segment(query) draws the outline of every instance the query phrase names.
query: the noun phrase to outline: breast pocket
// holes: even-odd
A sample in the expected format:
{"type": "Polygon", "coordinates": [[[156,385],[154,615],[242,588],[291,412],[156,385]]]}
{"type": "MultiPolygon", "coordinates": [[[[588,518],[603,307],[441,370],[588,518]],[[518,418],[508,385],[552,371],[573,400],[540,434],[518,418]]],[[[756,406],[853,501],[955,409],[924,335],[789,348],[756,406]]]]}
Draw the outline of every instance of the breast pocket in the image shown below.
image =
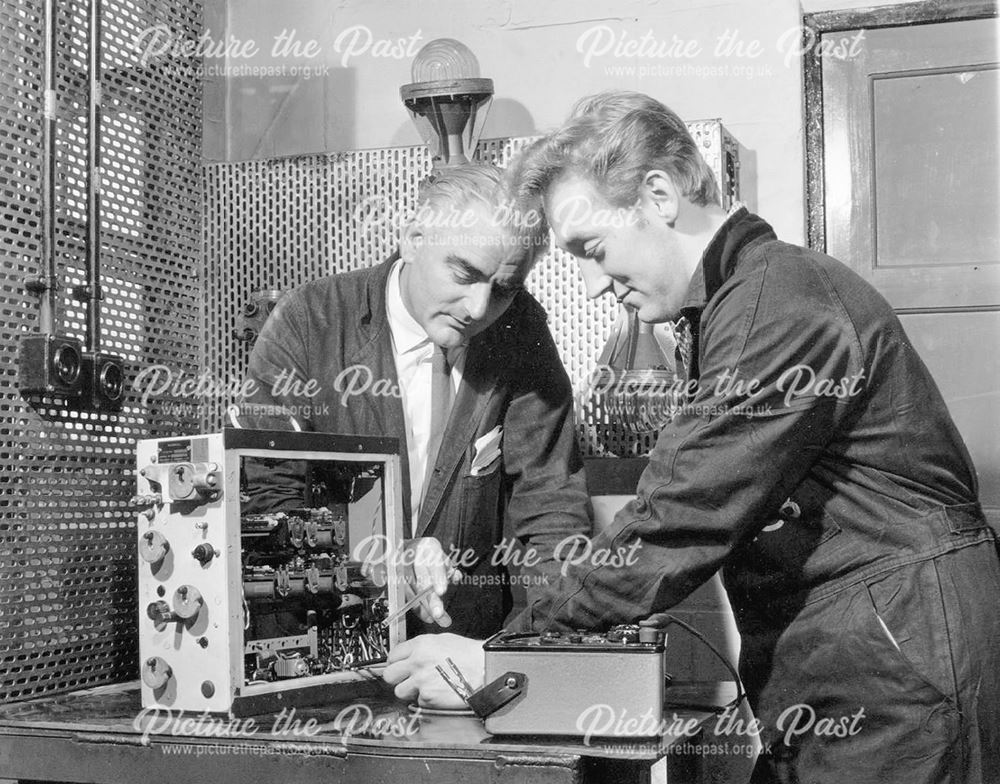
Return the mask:
{"type": "Polygon", "coordinates": [[[461,508],[460,547],[464,550],[469,549],[474,551],[479,558],[485,556],[492,547],[499,542],[502,525],[502,515],[499,508],[503,474],[499,459],[496,466],[487,473],[476,476],[466,475],[459,479],[462,499],[461,508]]]}

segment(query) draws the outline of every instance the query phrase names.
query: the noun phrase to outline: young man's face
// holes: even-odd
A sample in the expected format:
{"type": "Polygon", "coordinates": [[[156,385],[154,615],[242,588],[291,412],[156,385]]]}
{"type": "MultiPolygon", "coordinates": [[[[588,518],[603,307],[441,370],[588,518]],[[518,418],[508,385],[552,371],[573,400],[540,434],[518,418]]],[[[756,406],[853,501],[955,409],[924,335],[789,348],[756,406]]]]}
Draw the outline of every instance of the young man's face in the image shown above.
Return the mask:
{"type": "Polygon", "coordinates": [[[501,316],[523,285],[524,273],[517,263],[522,254],[512,245],[504,230],[493,223],[491,211],[482,204],[455,211],[445,211],[441,221],[433,225],[412,225],[405,230],[401,247],[404,265],[401,277],[401,294],[407,309],[427,333],[433,343],[445,348],[457,347],[488,327],[501,316]]]}
{"type": "Polygon", "coordinates": [[[577,258],[589,298],[595,298],[610,290],[620,302],[638,311],[639,318],[649,324],[677,319],[691,277],[690,271],[682,261],[681,251],[674,231],[662,218],[651,198],[643,192],[636,205],[628,208],[617,208],[610,205],[589,181],[578,176],[570,175],[555,181],[546,194],[545,211],[557,245],[577,258]]]}

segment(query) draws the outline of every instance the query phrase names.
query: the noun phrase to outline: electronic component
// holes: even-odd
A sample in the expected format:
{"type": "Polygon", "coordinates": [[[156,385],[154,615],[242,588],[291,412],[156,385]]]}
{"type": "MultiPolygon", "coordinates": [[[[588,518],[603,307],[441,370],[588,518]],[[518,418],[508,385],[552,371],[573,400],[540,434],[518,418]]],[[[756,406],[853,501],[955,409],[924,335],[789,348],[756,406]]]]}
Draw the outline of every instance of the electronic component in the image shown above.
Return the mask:
{"type": "Polygon", "coordinates": [[[233,333],[233,337],[237,340],[251,344],[255,342],[265,322],[270,315],[285,292],[278,290],[252,291],[249,299],[244,305],[237,319],[237,327],[233,333]]]}
{"type": "Polygon", "coordinates": [[[484,642],[486,686],[468,697],[469,706],[485,719],[486,731],[500,735],[550,735],[620,737],[643,737],[655,735],[660,731],[666,681],[664,667],[665,635],[661,629],[622,624],[606,632],[546,632],[540,635],[501,632],[484,642]]]}
{"type": "Polygon", "coordinates": [[[376,679],[364,670],[384,662],[391,647],[403,639],[406,619],[394,613],[402,604],[402,585],[392,566],[397,545],[402,546],[400,471],[396,439],[233,429],[216,434],[138,442],[138,534],[140,655],[143,705],[244,715],[364,693],[376,679]]]}
{"type": "Polygon", "coordinates": [[[80,397],[83,393],[82,365],[83,347],[82,342],[75,338],[45,334],[28,334],[21,337],[18,353],[19,378],[18,385],[23,396],[42,395],[51,395],[67,399],[80,397]]]}
{"type": "Polygon", "coordinates": [[[126,377],[124,361],[121,357],[104,351],[85,351],[82,356],[83,396],[85,406],[95,410],[117,411],[121,409],[124,401],[126,385],[126,377]]]}

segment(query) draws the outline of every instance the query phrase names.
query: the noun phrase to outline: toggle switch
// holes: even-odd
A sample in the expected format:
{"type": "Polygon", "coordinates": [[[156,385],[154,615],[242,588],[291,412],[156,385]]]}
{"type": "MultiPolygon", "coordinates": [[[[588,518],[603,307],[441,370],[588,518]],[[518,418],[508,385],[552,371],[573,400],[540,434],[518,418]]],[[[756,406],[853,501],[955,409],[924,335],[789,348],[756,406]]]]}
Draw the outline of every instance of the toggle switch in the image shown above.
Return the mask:
{"type": "Polygon", "coordinates": [[[173,610],[167,602],[160,600],[155,602],[150,603],[147,608],[147,616],[158,625],[164,625],[181,619],[173,610]]]}
{"type": "MultiPolygon", "coordinates": [[[[142,514],[147,520],[151,521],[155,518],[158,508],[162,506],[163,501],[161,493],[154,493],[141,493],[136,495],[131,498],[129,504],[142,514]]],[[[140,476],[145,477],[147,473],[146,468],[140,471],[140,476]]]]}
{"type": "Polygon", "coordinates": [[[201,543],[192,550],[192,555],[201,565],[205,566],[209,564],[216,555],[215,549],[209,543],[201,543]]]}

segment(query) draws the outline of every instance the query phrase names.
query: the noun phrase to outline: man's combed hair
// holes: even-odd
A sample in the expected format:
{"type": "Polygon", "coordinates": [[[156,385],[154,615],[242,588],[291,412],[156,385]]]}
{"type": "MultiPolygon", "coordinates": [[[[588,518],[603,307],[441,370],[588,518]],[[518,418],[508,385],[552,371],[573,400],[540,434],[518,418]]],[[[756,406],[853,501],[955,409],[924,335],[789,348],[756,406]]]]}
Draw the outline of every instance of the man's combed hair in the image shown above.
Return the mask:
{"type": "Polygon", "coordinates": [[[418,202],[421,206],[439,207],[445,205],[459,209],[478,204],[489,207],[496,203],[502,178],[502,171],[497,167],[486,164],[469,164],[445,168],[435,171],[424,180],[419,187],[418,202]]]}
{"type": "Polygon", "coordinates": [[[502,170],[491,164],[471,163],[442,169],[433,173],[420,185],[416,222],[448,222],[450,214],[478,206],[484,207],[495,223],[501,227],[513,245],[524,249],[525,256],[522,262],[530,267],[549,247],[548,227],[541,215],[537,214],[527,221],[513,206],[513,194],[510,190],[512,183],[502,170]]]}
{"type": "Polygon", "coordinates": [[[609,91],[585,98],[578,102],[570,117],[562,127],[532,144],[512,166],[510,175],[516,184],[518,202],[523,205],[537,203],[557,180],[568,174],[581,176],[590,181],[614,207],[629,207],[637,201],[641,184],[647,172],[658,169],[666,172],[688,200],[700,206],[720,203],[719,189],[712,172],[702,157],[684,123],[672,110],[649,96],[637,92],[609,91]]]}

